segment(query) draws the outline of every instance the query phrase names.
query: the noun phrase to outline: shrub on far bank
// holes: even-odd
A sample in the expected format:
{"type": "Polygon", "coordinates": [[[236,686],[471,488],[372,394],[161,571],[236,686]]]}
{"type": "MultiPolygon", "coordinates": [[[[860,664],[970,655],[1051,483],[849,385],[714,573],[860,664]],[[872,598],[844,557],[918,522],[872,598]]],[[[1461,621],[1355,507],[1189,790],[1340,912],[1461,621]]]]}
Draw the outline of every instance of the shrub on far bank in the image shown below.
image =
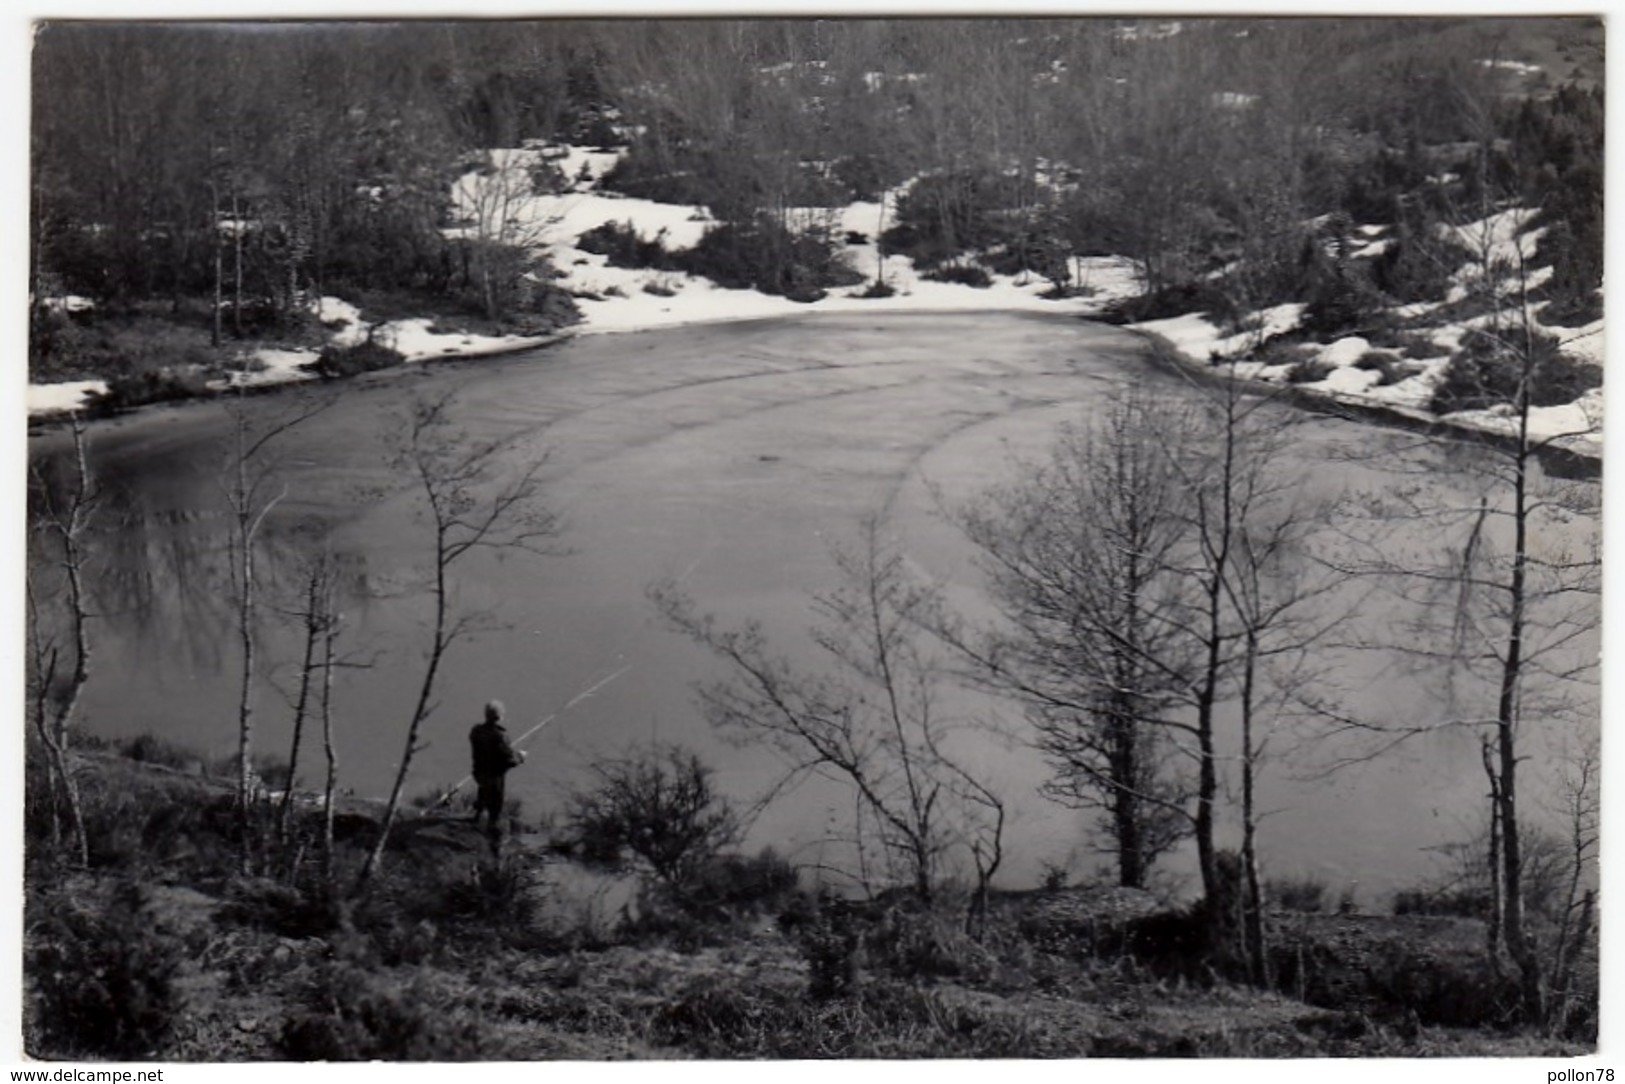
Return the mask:
{"type": "Polygon", "coordinates": [[[816,232],[793,233],[769,215],[759,215],[748,222],[726,222],[707,231],[695,247],[674,254],[674,264],[687,274],[706,277],[726,289],[751,289],[797,301],[808,302],[822,298],[829,287],[856,285],[865,278],[841,259],[836,245],[828,237],[816,232]]]}
{"type": "Polygon", "coordinates": [[[1409,378],[1413,373],[1412,369],[1395,355],[1387,352],[1374,350],[1365,352],[1355,363],[1355,368],[1364,371],[1373,371],[1380,374],[1377,386],[1386,386],[1395,384],[1409,378]]]}
{"type": "Polygon", "coordinates": [[[983,289],[991,287],[993,279],[987,270],[977,264],[949,264],[927,272],[922,276],[929,280],[968,286],[983,289]]]}
{"type": "Polygon", "coordinates": [[[177,319],[166,312],[141,310],[133,314],[92,313],[81,316],[59,313],[46,314],[34,322],[29,347],[30,378],[37,381],[91,377],[128,382],[128,392],[137,392],[144,382],[163,375],[207,370],[219,366],[224,354],[212,346],[206,322],[197,322],[195,313],[187,312],[177,319]]]}
{"type": "Polygon", "coordinates": [[[654,238],[644,239],[631,220],[624,223],[611,220],[584,232],[577,238],[576,247],[584,251],[605,256],[609,266],[633,269],[671,270],[674,265],[673,257],[663,244],[666,230],[662,229],[654,238]]]}
{"type": "Polygon", "coordinates": [[[196,398],[206,393],[208,379],[203,371],[196,369],[166,369],[124,373],[108,378],[106,391],[87,397],[88,410],[94,415],[107,416],[143,405],[196,398]]]}
{"type": "Polygon", "coordinates": [[[1553,406],[1573,402],[1588,390],[1602,386],[1601,368],[1561,352],[1554,337],[1536,334],[1527,360],[1515,346],[1516,334],[1499,337],[1475,329],[1462,337],[1460,349],[1453,355],[1429,407],[1437,414],[1515,404],[1519,381],[1527,367],[1530,406],[1553,406]]]}
{"type": "Polygon", "coordinates": [[[871,281],[865,289],[853,295],[865,299],[883,299],[895,296],[898,290],[890,283],[880,280],[871,281]]]}
{"type": "Polygon", "coordinates": [[[1287,383],[1294,384],[1316,383],[1325,380],[1338,367],[1330,362],[1313,358],[1295,362],[1286,374],[1287,383]]]}
{"type": "Polygon", "coordinates": [[[334,379],[352,377],[360,374],[394,367],[404,363],[405,356],[392,348],[381,345],[369,339],[350,347],[331,345],[323,349],[316,360],[302,367],[326,379],[334,379]]]}
{"type": "Polygon", "coordinates": [[[1170,285],[1117,302],[1107,307],[1102,317],[1105,322],[1122,324],[1164,319],[1196,312],[1201,313],[1214,322],[1223,324],[1235,321],[1241,315],[1234,299],[1218,285],[1207,279],[1170,285]]]}

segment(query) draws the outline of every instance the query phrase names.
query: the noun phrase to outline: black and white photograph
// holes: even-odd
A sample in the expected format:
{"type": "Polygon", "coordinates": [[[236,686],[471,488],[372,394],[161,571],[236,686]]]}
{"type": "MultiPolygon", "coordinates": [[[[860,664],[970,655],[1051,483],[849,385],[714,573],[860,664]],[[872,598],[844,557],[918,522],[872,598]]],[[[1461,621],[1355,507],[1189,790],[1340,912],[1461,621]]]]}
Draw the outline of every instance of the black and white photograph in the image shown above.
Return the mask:
{"type": "Polygon", "coordinates": [[[26,438],[13,465],[23,520],[14,598],[21,1060],[72,1064],[1171,1059],[1526,1059],[1529,1084],[1596,1063],[1601,1025],[1605,28],[1604,15],[1049,13],[389,16],[36,17],[29,25],[11,264],[26,285],[26,438]]]}

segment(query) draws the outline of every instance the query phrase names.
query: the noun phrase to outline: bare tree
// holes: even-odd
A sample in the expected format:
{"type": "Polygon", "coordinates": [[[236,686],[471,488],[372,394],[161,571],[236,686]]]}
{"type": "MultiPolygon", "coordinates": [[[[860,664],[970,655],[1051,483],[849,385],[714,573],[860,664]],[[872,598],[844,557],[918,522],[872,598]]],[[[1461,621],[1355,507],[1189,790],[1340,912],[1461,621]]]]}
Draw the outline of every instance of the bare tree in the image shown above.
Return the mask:
{"type": "Polygon", "coordinates": [[[1272,716],[1308,682],[1303,670],[1311,649],[1348,614],[1326,606],[1341,577],[1320,565],[1310,574],[1309,527],[1322,517],[1293,496],[1303,485],[1302,473],[1287,466],[1291,433],[1300,418],[1265,396],[1248,391],[1233,373],[1203,390],[1196,437],[1185,444],[1175,466],[1182,483],[1186,545],[1178,551],[1176,574],[1186,585],[1174,623],[1194,646],[1200,659],[1185,698],[1194,715],[1198,762],[1195,835],[1205,894],[1216,902],[1221,883],[1214,840],[1220,784],[1217,721],[1221,706],[1232,703],[1240,714],[1243,830],[1242,940],[1246,957],[1261,979],[1264,962],[1262,899],[1258,876],[1256,784],[1265,748],[1257,729],[1266,715],[1272,716]]]}
{"type": "Polygon", "coordinates": [[[1185,782],[1174,768],[1172,734],[1194,739],[1195,731],[1172,716],[1196,661],[1172,620],[1179,584],[1172,572],[1184,529],[1177,511],[1182,492],[1166,443],[1188,429],[1188,416],[1131,392],[1111,402],[1098,426],[1064,429],[1046,462],[1021,469],[1024,480],[990,492],[956,517],[982,556],[1004,625],[976,631],[951,618],[936,621],[935,630],[973,663],[969,675],[976,683],[1023,703],[1037,744],[1055,769],[1045,793],[1068,805],[1102,811],[1122,885],[1142,888],[1152,863],[1192,831],[1185,782]]]}
{"type": "Polygon", "coordinates": [[[331,405],[331,398],[296,398],[275,412],[259,413],[250,408],[242,387],[228,407],[234,425],[223,484],[226,503],[232,520],[231,561],[241,665],[238,703],[237,802],[241,830],[240,861],[244,874],[250,872],[255,835],[251,825],[257,785],[252,762],[259,596],[256,559],[259,536],[268,516],[289,494],[285,483],[273,494],[281,463],[274,453],[276,441],[331,405]]]}
{"type": "Polygon", "coordinates": [[[288,818],[296,785],[304,725],[311,702],[312,687],[318,672],[317,657],[331,610],[329,568],[326,562],[318,558],[306,570],[304,588],[303,609],[296,610],[294,616],[302,623],[304,635],[303,653],[298,675],[299,686],[294,708],[294,716],[288,763],[288,781],[277,810],[277,831],[279,843],[286,843],[288,818]]]}
{"type": "MultiPolygon", "coordinates": [[[[338,607],[338,594],[343,566],[341,558],[318,539],[308,548],[301,570],[300,598],[285,615],[296,621],[302,634],[303,646],[297,677],[297,691],[293,698],[294,716],[288,756],[288,782],[277,808],[277,835],[280,846],[289,844],[289,819],[299,781],[300,758],[303,751],[306,723],[319,718],[322,729],[320,734],[326,766],[323,789],[326,818],[330,825],[332,792],[336,777],[336,756],[331,741],[333,679],[335,670],[370,667],[370,659],[338,656],[334,650],[344,622],[338,607]]],[[[324,828],[324,844],[329,841],[324,828]]]]}
{"type": "Polygon", "coordinates": [[[333,692],[336,663],[335,646],[342,624],[340,617],[329,610],[323,623],[321,665],[322,685],[320,699],[320,710],[325,768],[323,787],[323,824],[321,842],[324,882],[330,895],[337,891],[334,838],[334,804],[338,772],[338,759],[333,738],[333,692]]]}
{"type": "Polygon", "coordinates": [[[946,748],[952,723],[941,715],[937,701],[938,670],[922,648],[920,620],[935,603],[933,594],[909,580],[901,553],[884,536],[882,522],[866,519],[859,547],[835,552],[842,585],[814,601],[824,620],[812,636],[830,664],[826,672],[806,672],[770,652],[761,626],[753,621],[733,630],[720,628],[672,584],[656,585],[650,595],[667,621],[730,665],[731,677],[700,686],[700,700],[713,725],[741,740],[768,742],[788,764],[775,794],[814,775],[853,788],[883,850],[903,873],[918,899],[932,900],[944,865],[956,851],[971,856],[984,890],[1002,858],[1003,804],[990,786],[946,748]]]}
{"type": "Polygon", "coordinates": [[[26,587],[28,631],[28,682],[30,711],[36,732],[47,754],[52,793],[50,797],[53,838],[59,834],[59,809],[65,809],[76,858],[81,866],[88,863],[88,841],[77,785],[68,759],[72,723],[78,702],[91,673],[92,642],[88,632],[90,613],[86,572],[90,557],[85,541],[100,498],[88,457],[85,425],[76,413],[72,419],[73,475],[60,494],[36,467],[33,482],[39,511],[34,525],[60,548],[57,558],[67,588],[63,608],[69,642],[65,652],[56,632],[47,629],[34,574],[30,574],[26,587]]]}
{"type": "Polygon", "coordinates": [[[1545,1020],[1548,973],[1527,924],[1525,899],[1526,861],[1520,778],[1527,728],[1582,724],[1580,692],[1594,680],[1597,658],[1588,646],[1600,623],[1598,535],[1586,525],[1596,518],[1596,486],[1553,477],[1542,461],[1548,450],[1595,431],[1595,419],[1587,417],[1571,430],[1541,433],[1535,405],[1545,381],[1562,367],[1561,344],[1542,334],[1531,313],[1530,274],[1515,236],[1502,257],[1489,259],[1478,287],[1495,307],[1445,377],[1456,392],[1493,406],[1492,435],[1463,451],[1422,448],[1406,452],[1393,469],[1421,476],[1445,472],[1471,493],[1458,501],[1428,485],[1407,486],[1368,501],[1369,510],[1351,518],[1352,570],[1390,577],[1395,592],[1427,603],[1405,649],[1415,662],[1445,675],[1442,716],[1405,729],[1344,718],[1342,726],[1377,734],[1387,746],[1442,725],[1486,729],[1500,868],[1500,942],[1518,969],[1525,1016],[1531,1023],[1545,1020]],[[1393,518],[1424,523],[1431,537],[1449,540],[1444,549],[1396,554],[1383,543],[1393,518]]]}
{"type": "Polygon", "coordinates": [[[407,474],[421,496],[432,539],[432,571],[428,589],[433,607],[428,652],[380,833],[357,878],[357,891],[364,889],[382,861],[416,752],[421,725],[436,708],[433,697],[440,669],[451,646],[474,631],[486,615],[459,612],[455,604],[452,573],[461,560],[477,550],[523,550],[548,554],[547,541],[557,535],[560,525],[557,515],[540,504],[539,473],[546,459],[537,459],[505,477],[502,470],[507,446],[499,440],[474,440],[458,430],[452,417],[453,395],[448,393],[433,400],[416,400],[404,422],[391,466],[407,474]]]}
{"type": "Polygon", "coordinates": [[[1232,554],[1222,582],[1237,633],[1231,692],[1240,721],[1242,922],[1239,943],[1253,983],[1270,986],[1268,945],[1257,836],[1263,813],[1258,802],[1258,785],[1270,757],[1272,736],[1300,701],[1302,690],[1322,683],[1327,664],[1316,651],[1358,609],[1359,599],[1342,594],[1350,580],[1319,562],[1313,551],[1314,528],[1324,521],[1327,508],[1303,498],[1304,472],[1282,467],[1294,415],[1257,420],[1227,411],[1217,415],[1224,425],[1219,440],[1246,442],[1246,454],[1261,471],[1231,493],[1237,510],[1232,554]]]}
{"type": "Polygon", "coordinates": [[[523,285],[531,259],[529,251],[542,244],[549,224],[532,213],[533,177],[523,153],[488,151],[477,169],[459,179],[453,190],[454,199],[469,218],[462,230],[464,277],[475,285],[486,319],[498,320],[511,311],[517,290],[523,285]]]}
{"type": "Polygon", "coordinates": [[[1558,917],[1559,926],[1549,956],[1551,1003],[1548,1010],[1548,1029],[1556,1035],[1566,1034],[1570,1018],[1583,998],[1576,974],[1578,956],[1591,935],[1595,918],[1595,890],[1589,883],[1595,876],[1601,824],[1600,779],[1600,749],[1598,741],[1589,739],[1568,764],[1562,781],[1563,813],[1567,830],[1567,884],[1558,917]]]}

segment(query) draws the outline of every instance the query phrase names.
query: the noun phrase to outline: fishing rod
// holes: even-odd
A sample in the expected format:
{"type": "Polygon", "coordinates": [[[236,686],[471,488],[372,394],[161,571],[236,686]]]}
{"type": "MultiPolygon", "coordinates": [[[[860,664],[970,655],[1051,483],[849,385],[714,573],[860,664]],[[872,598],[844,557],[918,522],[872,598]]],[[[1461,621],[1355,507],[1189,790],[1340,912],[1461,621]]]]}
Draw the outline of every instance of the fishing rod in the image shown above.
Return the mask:
{"type": "MultiPolygon", "coordinates": [[[[569,700],[563,707],[547,716],[509,744],[516,748],[584,699],[588,698],[621,676],[632,667],[628,662],[592,684],[569,700]]],[[[680,586],[688,579],[715,544],[717,538],[713,535],[699,553],[672,582],[680,586]]],[[[461,779],[441,796],[434,808],[442,808],[448,805],[455,793],[474,779],[471,774],[461,779]]]]}
{"type": "MultiPolygon", "coordinates": [[[[582,701],[590,697],[621,676],[632,667],[628,662],[575,695],[561,708],[545,717],[509,744],[516,748],[582,701]]],[[[443,793],[436,804],[436,808],[441,808],[449,804],[456,792],[473,780],[472,774],[464,777],[443,793]]]]}

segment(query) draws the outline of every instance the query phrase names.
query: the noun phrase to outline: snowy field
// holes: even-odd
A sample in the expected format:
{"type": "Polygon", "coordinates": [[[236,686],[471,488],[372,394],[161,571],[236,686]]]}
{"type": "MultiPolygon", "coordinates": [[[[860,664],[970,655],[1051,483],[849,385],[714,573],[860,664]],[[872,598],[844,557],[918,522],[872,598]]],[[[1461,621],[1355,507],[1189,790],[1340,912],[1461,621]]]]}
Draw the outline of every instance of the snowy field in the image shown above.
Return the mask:
{"type": "MultiPolygon", "coordinates": [[[[599,190],[598,183],[616,163],[619,154],[565,146],[533,145],[489,152],[485,167],[458,178],[451,191],[457,225],[449,236],[474,235],[522,244],[545,253],[563,276],[555,284],[575,294],[584,319],[567,334],[620,332],[821,312],[879,312],[1030,311],[1087,316],[1139,292],[1137,267],[1125,257],[1075,259],[1080,296],[1057,300],[1042,297],[1050,284],[1036,276],[995,276],[987,289],[921,278],[907,256],[880,257],[876,238],[895,217],[896,189],[885,205],[861,201],[842,208],[808,208],[791,212],[792,220],[821,221],[837,235],[864,239],[845,248],[844,258],[871,283],[878,276],[896,291],[884,299],[860,297],[868,284],[838,289],[808,304],[751,290],[723,289],[707,279],[666,271],[610,267],[607,257],[576,247],[582,234],[611,222],[631,226],[643,240],[660,239],[669,250],[692,247],[715,222],[703,206],[663,204],[599,190]],[[567,191],[546,196],[531,193],[531,172],[548,162],[568,181],[567,191]]],[[[1342,401],[1423,414],[1462,336],[1487,317],[1424,329],[1438,354],[1414,362],[1411,376],[1385,385],[1379,371],[1357,367],[1373,345],[1358,336],[1305,345],[1305,358],[1326,375],[1296,386],[1342,401]]],[[[500,354],[538,345],[535,337],[480,335],[438,328],[430,318],[406,319],[370,325],[353,305],[328,296],[313,306],[335,345],[354,345],[370,334],[412,362],[500,354]]],[[[1197,313],[1143,323],[1137,329],[1160,336],[1192,363],[1222,363],[1239,378],[1284,383],[1292,366],[1249,360],[1263,338],[1296,328],[1304,306],[1282,305],[1252,315],[1250,331],[1230,335],[1197,313]]],[[[1603,394],[1597,388],[1571,404],[1535,408],[1531,420],[1536,438],[1556,440],[1583,454],[1601,454],[1603,394]]],[[[1453,230],[1457,243],[1501,261],[1531,255],[1539,232],[1520,233],[1532,212],[1515,208],[1453,230]]],[[[314,379],[301,367],[315,360],[318,351],[265,346],[254,350],[248,370],[213,385],[221,389],[239,382],[256,386],[314,379]]],[[[30,386],[26,400],[30,417],[76,410],[89,395],[106,390],[101,380],[30,386]]],[[[1577,328],[1540,325],[1559,338],[1565,352],[1600,367],[1603,359],[1603,323],[1577,328]]],[[[1514,424],[1503,409],[1449,414],[1452,424],[1508,432],[1514,424]]],[[[1387,242],[1379,227],[1360,227],[1360,255],[1378,253],[1387,242]]],[[[1477,284],[1471,263],[1456,274],[1450,297],[1458,300],[1477,284]]],[[[89,305],[83,298],[52,300],[70,311],[89,305]]],[[[1407,306],[1399,315],[1421,317],[1431,306],[1407,306]]],[[[1528,284],[1537,287],[1549,268],[1533,273],[1528,284]]]]}

